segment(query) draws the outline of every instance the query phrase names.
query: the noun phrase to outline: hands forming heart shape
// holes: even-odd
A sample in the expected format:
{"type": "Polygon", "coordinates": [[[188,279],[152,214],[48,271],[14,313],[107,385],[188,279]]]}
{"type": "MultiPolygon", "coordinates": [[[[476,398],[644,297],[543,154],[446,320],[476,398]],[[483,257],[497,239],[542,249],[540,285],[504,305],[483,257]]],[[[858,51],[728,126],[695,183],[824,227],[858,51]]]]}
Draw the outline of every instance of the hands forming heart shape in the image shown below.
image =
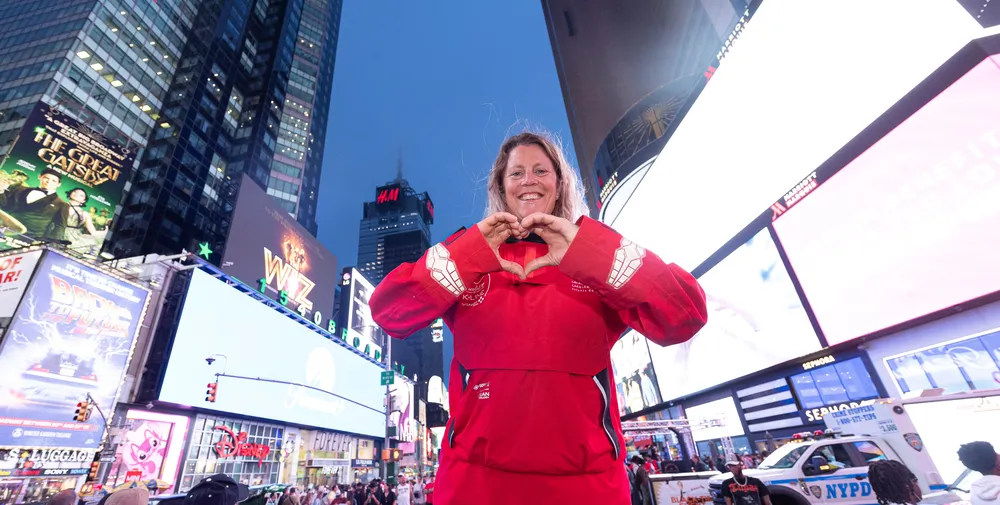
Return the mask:
{"type": "Polygon", "coordinates": [[[477,225],[489,244],[504,270],[524,279],[532,272],[546,266],[558,266],[575,237],[579,227],[566,219],[543,213],[535,213],[520,219],[510,213],[496,213],[486,218],[477,225]],[[511,237],[523,239],[531,233],[535,233],[549,245],[547,254],[534,259],[524,266],[502,258],[499,254],[498,247],[511,237]]]}

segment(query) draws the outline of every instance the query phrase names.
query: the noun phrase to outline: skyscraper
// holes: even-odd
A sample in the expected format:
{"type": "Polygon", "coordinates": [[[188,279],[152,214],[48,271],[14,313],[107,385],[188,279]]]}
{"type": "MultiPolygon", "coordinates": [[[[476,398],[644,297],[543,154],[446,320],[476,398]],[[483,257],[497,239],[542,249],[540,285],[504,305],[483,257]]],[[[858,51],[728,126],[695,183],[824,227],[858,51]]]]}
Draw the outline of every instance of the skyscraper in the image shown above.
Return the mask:
{"type": "Polygon", "coordinates": [[[576,2],[572,0],[541,0],[581,173],[591,209],[600,210],[602,203],[622,180],[645,165],[649,159],[643,149],[665,142],[670,123],[691,89],[700,84],[689,77],[702,77],[741,18],[751,0],[631,0],[627,2],[576,2]]]}
{"type": "MultiPolygon", "coordinates": [[[[430,227],[434,218],[434,206],[427,192],[417,193],[402,176],[402,162],[400,161],[396,179],[376,189],[374,201],[366,202],[360,228],[357,269],[372,282],[377,284],[390,272],[402,263],[417,261],[431,245],[430,227]]],[[[426,399],[426,382],[432,375],[443,376],[443,347],[441,342],[434,342],[431,329],[425,328],[404,340],[392,342],[393,361],[404,366],[404,373],[409,377],[418,376],[418,397],[426,399]]]]}
{"type": "Polygon", "coordinates": [[[312,234],[316,234],[316,205],[341,8],[341,0],[202,0],[180,57],[180,61],[150,143],[141,160],[129,195],[104,251],[119,256],[161,252],[172,253],[206,241],[221,259],[241,172],[246,173],[312,234]]]}
{"type": "Polygon", "coordinates": [[[56,0],[52,2],[25,2],[13,0],[0,0],[0,17],[4,20],[5,30],[0,39],[0,155],[8,152],[27,116],[37,102],[42,101],[74,117],[118,144],[133,150],[145,148],[149,134],[160,120],[164,100],[201,0],[161,0],[157,2],[136,2],[132,0],[56,0]]]}

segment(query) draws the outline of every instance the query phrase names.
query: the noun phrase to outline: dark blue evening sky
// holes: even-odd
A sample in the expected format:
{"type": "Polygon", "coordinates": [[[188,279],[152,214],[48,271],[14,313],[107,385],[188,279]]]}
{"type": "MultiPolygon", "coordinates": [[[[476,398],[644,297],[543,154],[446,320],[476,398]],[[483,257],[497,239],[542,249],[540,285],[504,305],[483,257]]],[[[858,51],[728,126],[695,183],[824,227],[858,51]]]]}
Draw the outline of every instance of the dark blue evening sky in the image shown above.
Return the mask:
{"type": "Polygon", "coordinates": [[[575,162],[566,115],[546,28],[539,0],[435,0],[428,2],[376,0],[344,0],[317,217],[320,240],[335,254],[341,267],[355,264],[363,202],[374,198],[375,187],[395,178],[398,154],[402,150],[404,175],[418,192],[428,191],[437,209],[432,241],[439,241],[458,228],[477,222],[483,214],[486,176],[502,139],[529,126],[544,128],[562,138],[568,155],[575,162]]]}

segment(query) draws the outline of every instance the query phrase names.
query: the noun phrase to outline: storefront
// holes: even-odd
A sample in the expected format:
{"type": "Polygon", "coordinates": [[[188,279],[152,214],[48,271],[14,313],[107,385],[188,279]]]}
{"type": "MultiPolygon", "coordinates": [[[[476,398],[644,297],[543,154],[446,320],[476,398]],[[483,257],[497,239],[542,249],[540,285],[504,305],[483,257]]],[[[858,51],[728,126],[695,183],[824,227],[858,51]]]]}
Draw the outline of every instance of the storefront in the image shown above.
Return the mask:
{"type": "Polygon", "coordinates": [[[158,487],[158,494],[170,494],[174,493],[191,421],[190,417],[148,411],[139,409],[130,409],[126,407],[118,410],[125,418],[125,424],[113,439],[117,444],[114,460],[104,481],[104,485],[112,488],[133,480],[144,483],[154,480],[163,484],[158,487]]]}
{"type": "Polygon", "coordinates": [[[62,449],[10,448],[0,450],[0,505],[7,505],[28,502],[45,502],[61,490],[70,489],[79,490],[89,472],[95,457],[95,452],[91,450],[62,449]]]}
{"type": "Polygon", "coordinates": [[[298,469],[296,483],[302,486],[330,486],[352,482],[351,460],[357,451],[358,439],[350,435],[316,430],[301,430],[301,445],[299,449],[298,469]]]}
{"type": "MultiPolygon", "coordinates": [[[[892,397],[909,399],[904,403],[927,449],[946,483],[952,484],[965,470],[955,455],[959,445],[976,440],[985,440],[1000,448],[1000,436],[995,428],[1000,422],[1000,301],[867,342],[863,346],[892,397]],[[961,429],[955,428],[960,419],[961,429]]],[[[961,487],[968,489],[968,480],[961,487]]]]}
{"type": "Polygon", "coordinates": [[[780,369],[766,376],[743,381],[734,387],[739,409],[746,426],[750,452],[770,451],[788,442],[795,433],[825,429],[823,418],[828,412],[856,406],[885,395],[885,390],[873,376],[870,363],[862,352],[851,350],[847,352],[811,355],[793,366],[780,369]]]}
{"type": "Polygon", "coordinates": [[[252,486],[279,482],[285,426],[275,424],[209,415],[198,415],[194,420],[179,483],[179,492],[185,492],[206,477],[219,473],[230,475],[234,480],[252,486]]]}
{"type": "Polygon", "coordinates": [[[374,440],[362,438],[358,438],[356,457],[351,460],[351,469],[353,478],[352,482],[362,482],[366,483],[375,478],[380,477],[379,460],[375,457],[378,453],[378,449],[374,440]]]}

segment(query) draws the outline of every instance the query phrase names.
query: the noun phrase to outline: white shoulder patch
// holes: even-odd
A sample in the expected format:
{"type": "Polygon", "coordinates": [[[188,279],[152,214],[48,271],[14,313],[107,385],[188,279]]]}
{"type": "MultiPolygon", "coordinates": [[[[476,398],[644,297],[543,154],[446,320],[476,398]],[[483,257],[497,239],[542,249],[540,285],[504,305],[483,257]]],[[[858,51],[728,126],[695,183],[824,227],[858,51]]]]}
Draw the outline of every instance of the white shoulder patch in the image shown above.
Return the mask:
{"type": "Polygon", "coordinates": [[[450,253],[444,245],[438,243],[429,250],[426,257],[426,267],[432,277],[436,282],[447,290],[456,297],[461,295],[466,289],[457,269],[456,263],[450,257],[450,253]]]}
{"type": "Polygon", "coordinates": [[[638,245],[624,238],[622,238],[620,247],[615,250],[614,257],[614,262],[610,273],[607,282],[613,289],[618,289],[625,285],[642,265],[642,261],[646,253],[645,249],[638,245]]]}

